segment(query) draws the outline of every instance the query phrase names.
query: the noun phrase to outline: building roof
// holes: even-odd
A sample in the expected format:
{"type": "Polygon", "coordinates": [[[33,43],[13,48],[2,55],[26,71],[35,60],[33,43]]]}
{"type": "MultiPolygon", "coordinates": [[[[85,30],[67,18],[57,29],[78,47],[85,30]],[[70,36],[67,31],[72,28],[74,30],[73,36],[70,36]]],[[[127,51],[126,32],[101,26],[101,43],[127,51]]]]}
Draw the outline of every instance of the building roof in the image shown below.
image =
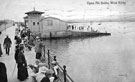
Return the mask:
{"type": "Polygon", "coordinates": [[[28,16],[26,16],[22,18],[27,19],[28,19],[28,16]]]}
{"type": "Polygon", "coordinates": [[[43,14],[44,12],[34,10],[32,11],[27,12],[24,14],[43,14]]]}
{"type": "Polygon", "coordinates": [[[65,22],[65,21],[55,17],[46,17],[41,20],[52,18],[53,19],[54,19],[65,22]]]}

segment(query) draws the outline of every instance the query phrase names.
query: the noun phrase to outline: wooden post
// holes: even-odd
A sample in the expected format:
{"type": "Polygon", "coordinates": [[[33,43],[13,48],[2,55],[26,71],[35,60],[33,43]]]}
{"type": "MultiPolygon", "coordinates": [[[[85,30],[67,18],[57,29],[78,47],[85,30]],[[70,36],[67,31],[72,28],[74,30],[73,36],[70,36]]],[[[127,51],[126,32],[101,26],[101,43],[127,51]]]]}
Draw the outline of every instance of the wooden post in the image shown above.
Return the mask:
{"type": "Polygon", "coordinates": [[[64,82],[66,82],[66,66],[64,64],[63,68],[64,68],[63,72],[64,76],[64,82]]]}
{"type": "Polygon", "coordinates": [[[48,64],[50,70],[50,50],[48,50],[48,64]]]}

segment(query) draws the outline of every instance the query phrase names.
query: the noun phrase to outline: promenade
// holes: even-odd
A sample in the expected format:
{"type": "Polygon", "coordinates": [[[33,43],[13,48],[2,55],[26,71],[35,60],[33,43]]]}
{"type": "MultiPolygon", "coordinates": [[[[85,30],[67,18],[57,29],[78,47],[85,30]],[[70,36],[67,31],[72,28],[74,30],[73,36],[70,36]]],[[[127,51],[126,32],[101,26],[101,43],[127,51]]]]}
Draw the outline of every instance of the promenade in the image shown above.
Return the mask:
{"type": "MultiPolygon", "coordinates": [[[[23,81],[19,81],[17,78],[17,65],[16,65],[14,57],[15,50],[14,46],[15,48],[15,44],[13,43],[15,43],[14,39],[15,33],[15,28],[17,28],[17,26],[12,26],[8,28],[9,29],[4,30],[0,36],[0,43],[3,45],[4,39],[6,36],[7,35],[9,35],[10,39],[11,37],[12,42],[12,46],[11,47],[9,57],[6,53],[5,55],[5,50],[3,48],[3,46],[2,47],[1,45],[3,53],[2,57],[0,57],[0,62],[4,62],[6,66],[7,70],[7,74],[8,82],[31,82],[31,80],[29,77],[27,80],[23,81]]],[[[35,53],[33,48],[32,51],[30,51],[26,49],[25,50],[24,55],[25,55],[27,62],[27,64],[34,64],[35,58],[35,53]]],[[[29,70],[28,70],[29,72],[31,71],[29,70]]]]}

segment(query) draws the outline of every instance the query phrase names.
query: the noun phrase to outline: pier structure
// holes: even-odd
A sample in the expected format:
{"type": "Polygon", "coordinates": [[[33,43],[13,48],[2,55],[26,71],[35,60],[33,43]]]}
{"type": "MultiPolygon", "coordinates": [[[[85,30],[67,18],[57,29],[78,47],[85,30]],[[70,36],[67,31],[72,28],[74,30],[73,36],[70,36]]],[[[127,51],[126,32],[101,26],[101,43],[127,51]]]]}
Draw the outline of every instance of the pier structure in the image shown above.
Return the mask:
{"type": "Polygon", "coordinates": [[[46,12],[36,11],[35,9],[32,11],[27,12],[24,14],[28,14],[26,15],[28,16],[24,17],[25,26],[35,35],[37,35],[42,38],[47,39],[53,39],[68,38],[74,38],[87,37],[91,37],[95,36],[94,37],[98,36],[111,35],[110,33],[103,33],[101,32],[95,31],[92,29],[88,29],[91,27],[86,25],[84,26],[83,27],[83,23],[69,23],[66,21],[62,20],[58,18],[53,17],[49,16],[51,17],[45,17],[41,15],[45,13],[46,12]],[[79,26],[76,26],[77,25],[79,26]]]}
{"type": "MultiPolygon", "coordinates": [[[[5,52],[3,46],[2,47],[3,54],[1,58],[0,56],[0,62],[3,62],[6,66],[7,70],[7,74],[8,82],[19,82],[19,80],[17,78],[17,65],[14,58],[15,50],[15,44],[14,39],[15,33],[15,29],[19,27],[15,26],[17,25],[13,26],[12,26],[6,29],[8,30],[4,31],[3,32],[0,36],[1,36],[0,39],[2,45],[3,43],[3,41],[6,35],[9,35],[10,39],[11,37],[12,42],[11,51],[9,55],[9,56],[5,54],[5,52]]],[[[53,57],[52,54],[52,50],[51,52],[49,48],[45,48],[45,46],[41,49],[43,49],[42,55],[44,59],[48,65],[48,66],[51,70],[52,68],[51,62],[53,61],[57,61],[56,56],[53,57]]],[[[59,74],[59,80],[56,82],[74,82],[70,76],[68,74],[66,70],[66,66],[64,66],[66,65],[62,66],[57,62],[58,65],[60,69],[59,74]]],[[[24,50],[24,54],[26,58],[28,66],[30,64],[34,64],[35,62],[35,53],[34,48],[33,46],[30,52],[29,50],[25,48],[24,50]]],[[[31,78],[33,77],[27,77],[29,78],[22,82],[36,82],[35,79],[31,78]]],[[[28,73],[30,74],[31,72],[29,68],[28,69],[28,73]]]]}

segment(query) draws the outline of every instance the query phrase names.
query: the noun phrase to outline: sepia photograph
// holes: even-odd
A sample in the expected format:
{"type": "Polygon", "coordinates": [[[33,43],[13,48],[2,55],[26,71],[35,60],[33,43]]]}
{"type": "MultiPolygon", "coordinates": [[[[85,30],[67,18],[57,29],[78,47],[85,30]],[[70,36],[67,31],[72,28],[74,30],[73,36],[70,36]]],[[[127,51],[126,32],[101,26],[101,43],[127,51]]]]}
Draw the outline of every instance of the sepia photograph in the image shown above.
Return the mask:
{"type": "Polygon", "coordinates": [[[135,82],[135,19],[135,0],[0,0],[0,82],[135,82]]]}

